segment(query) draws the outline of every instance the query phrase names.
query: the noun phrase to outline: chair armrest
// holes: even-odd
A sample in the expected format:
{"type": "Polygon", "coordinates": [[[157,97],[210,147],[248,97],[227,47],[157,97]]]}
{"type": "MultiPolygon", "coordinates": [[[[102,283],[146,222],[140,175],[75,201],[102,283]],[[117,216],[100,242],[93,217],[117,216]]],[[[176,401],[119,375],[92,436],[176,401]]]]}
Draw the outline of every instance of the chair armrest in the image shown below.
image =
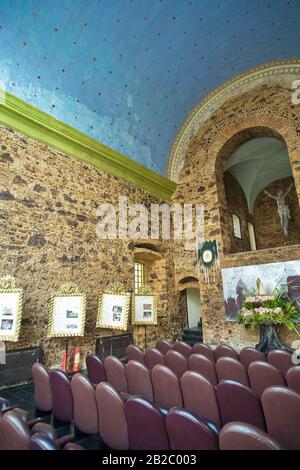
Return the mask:
{"type": "Polygon", "coordinates": [[[61,448],[65,446],[66,444],[71,443],[74,439],[74,434],[69,434],[55,440],[56,445],[60,447],[61,448]]]}

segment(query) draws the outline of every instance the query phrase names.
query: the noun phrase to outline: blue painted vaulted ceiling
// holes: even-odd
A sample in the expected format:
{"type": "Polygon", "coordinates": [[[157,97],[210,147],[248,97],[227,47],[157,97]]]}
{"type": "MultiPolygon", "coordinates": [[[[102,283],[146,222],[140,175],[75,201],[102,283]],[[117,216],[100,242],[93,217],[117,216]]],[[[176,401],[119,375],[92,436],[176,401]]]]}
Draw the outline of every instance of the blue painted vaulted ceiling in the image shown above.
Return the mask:
{"type": "Polygon", "coordinates": [[[268,62],[300,57],[300,0],[265,0],[34,0],[0,0],[0,85],[15,95],[133,159],[162,174],[166,173],[168,155],[177,133],[192,109],[203,97],[226,80],[252,67],[268,62]]]}

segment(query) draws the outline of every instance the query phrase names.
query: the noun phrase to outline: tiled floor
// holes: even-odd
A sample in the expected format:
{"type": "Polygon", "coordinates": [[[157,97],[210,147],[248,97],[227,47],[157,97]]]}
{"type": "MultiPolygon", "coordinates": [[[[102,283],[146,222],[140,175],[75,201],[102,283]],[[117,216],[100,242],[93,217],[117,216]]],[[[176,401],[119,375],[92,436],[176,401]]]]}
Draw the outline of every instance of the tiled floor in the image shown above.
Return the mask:
{"type": "MultiPolygon", "coordinates": [[[[27,411],[33,419],[35,410],[34,403],[34,387],[32,383],[28,383],[30,384],[25,384],[11,387],[0,390],[0,396],[9,400],[11,404],[16,405],[21,408],[27,411]]],[[[77,442],[87,449],[94,450],[103,449],[103,445],[99,441],[98,437],[93,436],[77,441],[77,442]]],[[[57,430],[60,436],[70,433],[70,426],[66,426],[57,430]]],[[[51,423],[51,416],[46,416],[48,417],[43,418],[43,421],[51,423]]]]}

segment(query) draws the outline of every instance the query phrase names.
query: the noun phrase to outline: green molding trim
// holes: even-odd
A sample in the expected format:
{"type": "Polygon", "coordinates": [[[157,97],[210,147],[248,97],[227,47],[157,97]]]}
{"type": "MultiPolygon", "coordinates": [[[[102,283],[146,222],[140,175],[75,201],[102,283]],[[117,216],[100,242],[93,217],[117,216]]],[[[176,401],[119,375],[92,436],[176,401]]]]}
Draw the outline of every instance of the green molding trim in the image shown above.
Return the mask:
{"type": "Polygon", "coordinates": [[[0,90],[0,123],[75,158],[83,161],[109,174],[120,178],[129,182],[150,193],[160,197],[166,200],[170,200],[176,188],[176,183],[134,161],[96,140],[58,120],[53,117],[7,92],[0,90]]]}

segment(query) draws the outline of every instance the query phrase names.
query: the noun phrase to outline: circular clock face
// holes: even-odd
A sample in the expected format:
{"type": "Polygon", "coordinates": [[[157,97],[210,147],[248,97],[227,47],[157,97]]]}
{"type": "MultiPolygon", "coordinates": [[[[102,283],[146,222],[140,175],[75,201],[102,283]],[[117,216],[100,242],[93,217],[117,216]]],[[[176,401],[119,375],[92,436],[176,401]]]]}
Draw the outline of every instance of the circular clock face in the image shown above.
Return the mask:
{"type": "Polygon", "coordinates": [[[209,250],[205,250],[203,253],[203,261],[206,263],[208,263],[212,261],[213,256],[211,251],[209,250]]]}

